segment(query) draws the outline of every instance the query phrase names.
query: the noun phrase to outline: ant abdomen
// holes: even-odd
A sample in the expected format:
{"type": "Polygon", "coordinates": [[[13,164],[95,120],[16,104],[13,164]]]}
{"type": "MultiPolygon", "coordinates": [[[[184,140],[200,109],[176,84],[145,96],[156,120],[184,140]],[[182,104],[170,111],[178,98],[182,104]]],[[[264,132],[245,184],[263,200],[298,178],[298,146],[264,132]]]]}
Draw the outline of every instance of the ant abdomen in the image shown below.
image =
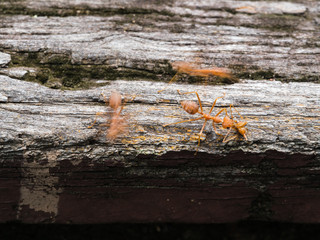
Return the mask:
{"type": "Polygon", "coordinates": [[[126,131],[127,125],[126,121],[124,117],[120,116],[120,111],[119,111],[112,116],[110,126],[107,132],[107,139],[109,139],[111,141],[115,140],[119,135],[125,133],[126,131]]]}
{"type": "Polygon", "coordinates": [[[199,109],[199,108],[198,104],[192,101],[181,101],[181,104],[183,108],[187,113],[192,114],[192,115],[197,113],[199,109]]]}

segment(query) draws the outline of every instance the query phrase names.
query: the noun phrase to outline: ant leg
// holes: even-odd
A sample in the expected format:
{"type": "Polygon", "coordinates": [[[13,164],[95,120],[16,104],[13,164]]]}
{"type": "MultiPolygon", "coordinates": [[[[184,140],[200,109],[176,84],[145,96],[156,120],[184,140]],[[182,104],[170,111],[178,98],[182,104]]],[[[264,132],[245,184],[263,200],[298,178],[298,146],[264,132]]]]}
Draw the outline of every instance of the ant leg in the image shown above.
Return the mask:
{"type": "MultiPolygon", "coordinates": [[[[228,112],[227,114],[227,110],[228,109],[224,108],[225,114],[225,116],[229,117],[228,112]]],[[[231,113],[232,113],[232,112],[231,111],[231,113]]]]}
{"type": "Polygon", "coordinates": [[[209,116],[210,115],[218,99],[225,97],[225,92],[224,95],[220,97],[217,97],[214,102],[209,112],[209,116]]]}
{"type": "Polygon", "coordinates": [[[202,104],[199,96],[197,92],[195,91],[182,93],[178,90],[176,91],[180,94],[178,95],[189,94],[195,93],[198,99],[199,104],[201,111],[202,113],[203,111],[202,104]]]}
{"type": "Polygon", "coordinates": [[[167,86],[163,89],[158,91],[158,93],[160,93],[167,89],[169,85],[170,84],[174,81],[176,80],[180,73],[179,70],[172,78],[169,82],[167,86]]]}
{"type": "Polygon", "coordinates": [[[226,143],[236,138],[238,136],[236,135],[226,140],[224,139],[223,143],[226,143]]]}
{"type": "Polygon", "coordinates": [[[225,111],[227,115],[227,111],[226,108],[221,109],[215,116],[216,117],[217,117],[224,111],[225,111]]]}
{"type": "MultiPolygon", "coordinates": [[[[222,142],[225,143],[226,141],[227,136],[228,136],[232,129],[233,128],[230,128],[224,138],[222,142]]],[[[228,140],[229,141],[232,139],[228,140]]]]}
{"type": "Polygon", "coordinates": [[[207,121],[207,119],[205,119],[205,121],[201,129],[200,134],[199,132],[198,145],[196,151],[194,155],[196,155],[198,151],[200,146],[201,136],[207,121]]]}
{"type": "Polygon", "coordinates": [[[220,136],[223,136],[223,134],[221,134],[218,132],[217,131],[214,121],[212,122],[215,133],[220,136]]]}
{"type": "Polygon", "coordinates": [[[247,142],[248,140],[245,134],[242,136],[244,137],[247,142]]]}
{"type": "Polygon", "coordinates": [[[109,101],[108,99],[104,94],[102,91],[101,95],[103,96],[104,100],[104,101],[107,105],[109,101]]]}
{"type": "Polygon", "coordinates": [[[199,134],[198,143],[198,148],[200,145],[201,136],[207,121],[207,119],[205,119],[205,121],[203,125],[199,134]]]}
{"type": "Polygon", "coordinates": [[[86,128],[92,128],[95,124],[97,122],[97,118],[102,115],[103,115],[107,114],[103,112],[98,112],[97,111],[96,116],[92,125],[91,125],[86,128]]]}
{"type": "Polygon", "coordinates": [[[239,112],[234,106],[232,103],[230,106],[231,115],[233,119],[231,107],[232,108],[235,110],[242,120],[243,120],[243,118],[241,114],[239,112]]]}
{"type": "MultiPolygon", "coordinates": [[[[218,133],[215,125],[215,121],[213,120],[212,119],[212,123],[215,133],[220,136],[224,136],[222,134],[218,133]]],[[[219,116],[223,111],[226,111],[226,108],[224,108],[220,110],[215,116],[215,118],[219,116]]]]}
{"type": "Polygon", "coordinates": [[[119,111],[118,109],[118,112],[114,111],[114,114],[118,114],[120,117],[120,114],[122,111],[124,107],[124,105],[122,105],[119,111]]]}
{"type": "Polygon", "coordinates": [[[136,98],[136,94],[134,94],[131,99],[127,96],[124,96],[124,100],[122,101],[122,105],[125,105],[127,102],[132,101],[136,98]]]}
{"type": "Polygon", "coordinates": [[[203,118],[203,116],[200,117],[195,119],[191,119],[177,122],[176,123],[172,123],[164,125],[162,126],[165,127],[169,125],[172,125],[181,123],[194,121],[199,120],[203,118]]]}
{"type": "Polygon", "coordinates": [[[233,107],[234,109],[234,105],[232,104],[230,104],[230,109],[231,119],[233,119],[232,108],[233,107]]]}
{"type": "Polygon", "coordinates": [[[226,113],[225,117],[228,117],[230,119],[231,119],[232,122],[234,122],[233,119],[233,117],[231,109],[230,110],[231,116],[230,118],[228,112],[228,111],[225,107],[224,109],[225,113],[226,113]]]}

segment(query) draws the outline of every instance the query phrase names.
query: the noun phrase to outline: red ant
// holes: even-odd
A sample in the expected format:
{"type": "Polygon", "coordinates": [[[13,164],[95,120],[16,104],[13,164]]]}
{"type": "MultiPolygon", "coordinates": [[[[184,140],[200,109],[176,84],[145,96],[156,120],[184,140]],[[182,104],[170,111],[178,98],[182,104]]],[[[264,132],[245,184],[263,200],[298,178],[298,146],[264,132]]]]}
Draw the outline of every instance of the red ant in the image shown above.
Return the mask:
{"type": "MultiPolygon", "coordinates": [[[[105,103],[109,102],[109,106],[113,109],[112,115],[110,120],[108,119],[109,122],[98,125],[101,126],[109,126],[106,137],[111,141],[115,140],[118,136],[126,131],[127,126],[125,118],[121,116],[121,112],[122,112],[124,106],[123,105],[121,106],[121,97],[120,93],[116,92],[112,92],[110,96],[109,101],[108,100],[102,92],[102,94],[104,98],[105,103]]],[[[97,117],[103,115],[107,115],[106,113],[102,112],[98,112],[97,114],[96,112],[96,117],[92,125],[87,128],[92,128],[96,122],[97,121],[97,117]]]]}
{"type": "Polygon", "coordinates": [[[235,129],[238,133],[244,137],[246,141],[248,140],[246,135],[247,131],[247,130],[245,127],[247,123],[246,121],[239,121],[235,120],[232,113],[232,108],[237,112],[241,119],[242,120],[243,120],[243,118],[236,108],[231,103],[230,108],[231,119],[228,115],[227,110],[228,109],[222,109],[224,110],[226,114],[222,122],[222,127],[226,129],[226,128],[230,128],[229,129],[223,140],[223,143],[225,143],[232,140],[238,136],[234,136],[228,139],[227,138],[232,129],[235,129]]]}
{"type": "Polygon", "coordinates": [[[200,117],[193,119],[185,120],[174,123],[163,125],[165,127],[169,125],[177,124],[187,122],[196,121],[201,119],[205,120],[203,125],[199,134],[198,143],[198,149],[199,147],[202,133],[208,120],[212,120],[213,127],[216,134],[220,135],[222,135],[218,133],[216,128],[215,123],[221,123],[222,119],[218,117],[225,109],[221,109],[214,117],[210,115],[216,103],[219,98],[223,98],[225,95],[216,98],[208,114],[205,114],[203,111],[202,104],[199,96],[197,92],[195,91],[183,93],[180,93],[180,91],[177,92],[180,94],[188,94],[195,93],[198,99],[198,101],[200,106],[200,110],[199,112],[199,107],[197,103],[192,101],[182,101],[181,104],[183,109],[188,113],[192,115],[196,114],[197,113],[201,115],[200,117]]]}
{"type": "MultiPolygon", "coordinates": [[[[194,67],[191,63],[185,62],[173,62],[172,65],[173,69],[177,70],[177,72],[169,82],[168,85],[170,84],[177,79],[179,75],[183,73],[187,74],[191,76],[196,76],[208,78],[211,75],[217,76],[223,78],[227,78],[231,79],[232,77],[228,72],[228,70],[224,68],[201,69],[198,69],[194,67]]],[[[164,91],[167,87],[162,90],[159,90],[158,93],[164,91]]]]}

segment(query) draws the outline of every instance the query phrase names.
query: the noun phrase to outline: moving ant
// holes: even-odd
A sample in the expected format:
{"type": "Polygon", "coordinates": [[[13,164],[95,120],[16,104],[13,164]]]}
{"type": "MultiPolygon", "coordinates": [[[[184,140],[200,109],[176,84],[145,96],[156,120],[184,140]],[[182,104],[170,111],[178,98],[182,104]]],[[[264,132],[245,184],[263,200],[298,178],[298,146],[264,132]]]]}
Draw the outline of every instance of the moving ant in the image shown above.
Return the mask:
{"type": "MultiPolygon", "coordinates": [[[[125,118],[121,116],[121,112],[122,112],[124,106],[122,105],[121,107],[121,98],[122,98],[120,93],[115,91],[116,92],[112,92],[109,98],[109,101],[108,100],[104,94],[102,92],[102,95],[104,98],[105,103],[109,102],[109,104],[113,111],[110,119],[106,120],[109,122],[98,125],[100,126],[109,126],[109,128],[107,131],[106,137],[111,141],[115,140],[118,136],[126,131],[127,126],[125,118]]],[[[92,128],[95,124],[97,120],[97,117],[100,116],[107,115],[107,113],[102,112],[98,112],[97,114],[96,112],[96,117],[92,125],[87,128],[92,128]]]]}
{"type": "Polygon", "coordinates": [[[212,120],[213,127],[216,134],[220,135],[222,135],[218,133],[216,128],[215,123],[222,123],[222,119],[217,115],[220,115],[226,109],[222,109],[214,116],[210,115],[213,110],[218,99],[223,98],[225,95],[216,98],[208,114],[205,114],[203,111],[202,104],[199,96],[197,92],[195,91],[190,92],[182,93],[178,90],[178,92],[180,95],[184,94],[188,94],[195,93],[198,99],[199,104],[200,106],[200,111],[197,103],[193,101],[182,101],[181,104],[183,109],[188,113],[192,115],[196,114],[197,113],[201,115],[200,117],[193,119],[185,120],[174,123],[163,125],[163,127],[165,127],[169,125],[177,124],[187,122],[196,121],[201,119],[205,120],[203,125],[200,131],[198,141],[198,145],[197,152],[200,145],[201,136],[206,124],[207,120],[212,120]]]}
{"type": "Polygon", "coordinates": [[[248,140],[246,135],[247,131],[247,130],[245,127],[247,123],[246,121],[240,121],[235,120],[233,115],[232,112],[232,108],[237,112],[241,119],[242,120],[243,120],[243,118],[236,108],[235,108],[233,104],[230,105],[230,110],[231,118],[228,116],[227,109],[222,109],[224,110],[226,114],[222,122],[222,127],[226,129],[226,128],[230,128],[229,129],[223,140],[223,143],[225,143],[232,140],[237,137],[236,135],[228,139],[227,138],[232,129],[235,129],[238,133],[244,137],[246,141],[248,140]]]}
{"type": "MultiPolygon", "coordinates": [[[[168,85],[172,83],[174,81],[183,73],[187,74],[191,76],[196,76],[208,78],[211,75],[217,76],[223,78],[229,78],[229,79],[233,78],[227,69],[223,68],[202,69],[195,68],[191,63],[185,62],[173,62],[172,64],[172,68],[176,70],[177,70],[177,72],[172,78],[169,82],[168,85]]],[[[162,90],[159,90],[158,93],[160,93],[166,89],[167,87],[162,90]]]]}

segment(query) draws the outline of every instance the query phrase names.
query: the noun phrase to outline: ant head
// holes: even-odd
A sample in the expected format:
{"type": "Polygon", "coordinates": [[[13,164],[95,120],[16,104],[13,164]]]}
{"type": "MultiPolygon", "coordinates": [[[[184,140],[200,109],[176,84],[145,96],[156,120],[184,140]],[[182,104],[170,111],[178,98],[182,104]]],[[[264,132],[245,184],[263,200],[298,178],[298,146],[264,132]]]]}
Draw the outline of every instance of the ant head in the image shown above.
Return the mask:
{"type": "Polygon", "coordinates": [[[193,115],[193,114],[197,113],[199,108],[198,104],[192,101],[181,101],[181,104],[184,110],[188,113],[193,115]]]}
{"type": "Polygon", "coordinates": [[[115,110],[116,109],[121,105],[121,94],[119,92],[115,91],[111,93],[109,100],[109,106],[113,109],[115,110]]]}
{"type": "Polygon", "coordinates": [[[237,129],[240,134],[246,138],[246,136],[245,135],[247,131],[246,128],[242,127],[243,128],[239,128],[237,129]]]}

